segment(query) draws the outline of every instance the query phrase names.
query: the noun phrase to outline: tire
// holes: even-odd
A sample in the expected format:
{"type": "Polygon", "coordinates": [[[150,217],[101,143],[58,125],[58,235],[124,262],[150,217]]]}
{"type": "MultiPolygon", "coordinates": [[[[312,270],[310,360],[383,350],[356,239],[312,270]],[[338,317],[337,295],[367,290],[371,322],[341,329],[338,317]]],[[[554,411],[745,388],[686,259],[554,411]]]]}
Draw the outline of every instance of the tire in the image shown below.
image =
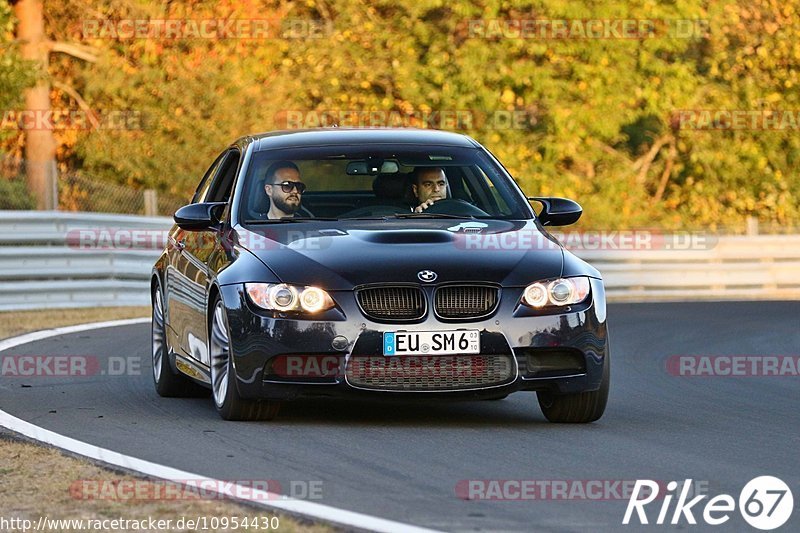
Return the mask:
{"type": "Polygon", "coordinates": [[[237,388],[235,370],[230,353],[229,333],[225,309],[221,299],[218,295],[211,309],[208,345],[211,369],[212,396],[218,412],[223,419],[234,421],[248,421],[271,420],[277,416],[280,408],[280,402],[269,400],[251,400],[241,398],[237,388]]]}
{"type": "Polygon", "coordinates": [[[154,385],[157,393],[163,397],[189,397],[198,395],[200,387],[175,371],[170,364],[170,352],[166,332],[166,322],[163,293],[160,283],[157,283],[152,295],[151,332],[151,349],[154,385]]]}
{"type": "Polygon", "coordinates": [[[604,413],[608,399],[610,380],[610,359],[606,355],[601,385],[599,390],[573,394],[565,394],[561,395],[543,391],[537,392],[538,403],[547,420],[554,423],[589,423],[598,420],[604,413]]]}

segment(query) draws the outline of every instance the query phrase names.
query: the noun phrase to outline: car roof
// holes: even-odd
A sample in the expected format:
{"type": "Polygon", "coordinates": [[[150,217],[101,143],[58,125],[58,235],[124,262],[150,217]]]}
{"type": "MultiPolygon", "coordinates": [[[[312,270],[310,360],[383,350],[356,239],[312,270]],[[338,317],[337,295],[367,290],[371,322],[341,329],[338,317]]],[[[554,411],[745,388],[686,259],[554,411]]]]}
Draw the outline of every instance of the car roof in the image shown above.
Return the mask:
{"type": "Polygon", "coordinates": [[[321,146],[378,144],[393,144],[453,146],[471,148],[476,148],[481,145],[466,135],[438,130],[407,128],[347,128],[331,127],[324,128],[289,130],[276,131],[252,135],[239,140],[256,144],[256,151],[286,148],[321,146]]]}

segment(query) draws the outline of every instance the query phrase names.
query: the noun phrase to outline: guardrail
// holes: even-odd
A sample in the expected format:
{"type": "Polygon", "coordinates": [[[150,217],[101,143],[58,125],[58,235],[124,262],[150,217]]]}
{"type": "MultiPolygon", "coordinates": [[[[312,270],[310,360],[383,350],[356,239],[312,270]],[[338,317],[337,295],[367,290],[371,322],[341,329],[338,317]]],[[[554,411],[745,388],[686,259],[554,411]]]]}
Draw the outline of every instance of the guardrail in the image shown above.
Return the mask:
{"type": "Polygon", "coordinates": [[[608,251],[573,250],[576,255],[589,262],[601,271],[610,301],[653,301],[707,299],[773,299],[777,300],[800,299],[800,235],[759,235],[755,236],[715,236],[707,246],[684,250],[640,250],[608,251]]]}
{"type": "Polygon", "coordinates": [[[149,277],[151,269],[161,250],[155,247],[143,248],[135,240],[128,247],[119,245],[120,232],[136,232],[161,238],[172,225],[172,219],[168,217],[144,217],[138,216],[42,211],[0,211],[0,310],[70,307],[118,306],[149,306],[149,277]],[[90,236],[95,239],[94,246],[87,246],[81,240],[87,230],[90,236]]]}
{"type": "MultiPolygon", "coordinates": [[[[151,268],[161,249],[153,240],[164,240],[172,218],[56,212],[0,211],[0,310],[69,307],[149,305],[148,282],[151,268]],[[137,235],[126,241],[126,235],[137,235]],[[136,239],[145,235],[145,242],[136,239]]],[[[579,234],[568,234],[564,240],[569,247],[574,235],[579,235],[579,246],[571,246],[574,253],[592,264],[602,272],[610,301],[641,301],[715,299],[800,299],[800,235],[714,236],[703,240],[703,245],[668,249],[673,236],[660,234],[661,249],[642,249],[636,246],[619,246],[618,240],[614,246],[603,246],[602,240],[593,250],[579,234]]]]}

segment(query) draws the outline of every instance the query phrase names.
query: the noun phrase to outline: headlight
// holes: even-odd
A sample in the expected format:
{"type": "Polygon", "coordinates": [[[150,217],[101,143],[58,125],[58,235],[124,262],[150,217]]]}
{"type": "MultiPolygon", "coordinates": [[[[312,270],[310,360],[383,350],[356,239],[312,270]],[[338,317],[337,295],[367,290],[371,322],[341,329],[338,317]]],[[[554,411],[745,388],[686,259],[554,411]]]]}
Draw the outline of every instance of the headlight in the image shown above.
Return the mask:
{"type": "Polygon", "coordinates": [[[283,312],[292,311],[301,311],[309,313],[315,313],[332,308],[335,304],[327,292],[319,288],[310,286],[302,287],[285,284],[246,283],[245,287],[248,295],[253,303],[261,308],[283,312]]]}
{"type": "Polygon", "coordinates": [[[572,278],[560,278],[555,280],[544,282],[537,282],[527,286],[523,294],[522,303],[534,308],[541,308],[547,306],[565,306],[579,303],[585,300],[589,294],[590,286],[589,278],[585,277],[576,277],[572,278]]]}

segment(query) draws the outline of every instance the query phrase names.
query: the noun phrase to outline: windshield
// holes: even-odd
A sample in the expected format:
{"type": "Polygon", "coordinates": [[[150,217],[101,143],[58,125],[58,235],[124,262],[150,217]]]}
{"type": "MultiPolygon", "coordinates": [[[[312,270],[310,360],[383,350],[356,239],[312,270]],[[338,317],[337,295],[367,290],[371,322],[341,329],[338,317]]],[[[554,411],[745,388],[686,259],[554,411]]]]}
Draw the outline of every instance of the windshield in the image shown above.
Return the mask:
{"type": "Polygon", "coordinates": [[[240,217],[246,223],[267,223],[271,221],[301,221],[311,219],[427,218],[478,218],[522,219],[531,217],[531,210],[524,197],[498,165],[480,149],[433,146],[405,146],[401,148],[377,145],[366,147],[334,146],[260,151],[254,154],[248,167],[242,194],[240,217]]]}

